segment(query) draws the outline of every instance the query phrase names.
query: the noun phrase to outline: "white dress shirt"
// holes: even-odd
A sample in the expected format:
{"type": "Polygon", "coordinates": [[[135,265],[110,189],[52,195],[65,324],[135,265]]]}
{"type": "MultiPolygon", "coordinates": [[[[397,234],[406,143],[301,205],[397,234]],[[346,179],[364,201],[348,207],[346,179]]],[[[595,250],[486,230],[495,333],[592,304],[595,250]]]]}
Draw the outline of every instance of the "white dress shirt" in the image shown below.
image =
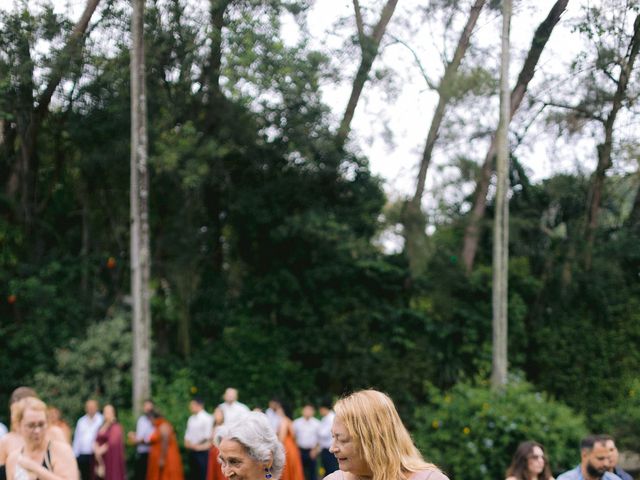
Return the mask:
{"type": "Polygon", "coordinates": [[[279,415],[271,408],[267,408],[265,412],[266,415],[272,427],[272,428],[276,434],[279,432],[279,428],[281,420],[279,415]]]}
{"type": "Polygon", "coordinates": [[[82,416],[77,422],[74,434],[73,443],[73,451],[76,456],[89,454],[93,456],[93,444],[97,436],[98,431],[103,422],[103,418],[102,414],[98,412],[92,418],[87,415],[82,416]]]}
{"type": "Polygon", "coordinates": [[[322,417],[320,423],[320,427],[318,431],[319,442],[321,449],[330,449],[332,442],[332,435],[331,431],[335,416],[335,413],[331,410],[326,416],[322,417]]]}
{"type": "Polygon", "coordinates": [[[208,413],[203,409],[199,412],[189,417],[185,433],[184,439],[192,444],[196,445],[207,442],[212,438],[214,421],[213,416],[208,413]]]}
{"type": "Polygon", "coordinates": [[[314,449],[318,444],[318,433],[320,425],[320,421],[314,417],[307,419],[300,417],[293,421],[293,428],[295,433],[297,445],[301,448],[306,449],[314,449]]]}
{"type": "Polygon", "coordinates": [[[8,433],[8,429],[7,428],[4,424],[0,423],[0,438],[1,438],[8,433]]]}
{"type": "Polygon", "coordinates": [[[147,415],[141,415],[138,419],[136,425],[136,439],[138,443],[136,448],[137,452],[142,454],[148,453],[150,449],[149,441],[150,437],[154,430],[153,423],[147,415]]]}
{"type": "Polygon", "coordinates": [[[243,416],[250,411],[248,407],[244,404],[238,401],[234,401],[234,402],[230,404],[225,402],[221,403],[218,407],[222,410],[223,416],[223,423],[228,424],[234,422],[243,416]]]}

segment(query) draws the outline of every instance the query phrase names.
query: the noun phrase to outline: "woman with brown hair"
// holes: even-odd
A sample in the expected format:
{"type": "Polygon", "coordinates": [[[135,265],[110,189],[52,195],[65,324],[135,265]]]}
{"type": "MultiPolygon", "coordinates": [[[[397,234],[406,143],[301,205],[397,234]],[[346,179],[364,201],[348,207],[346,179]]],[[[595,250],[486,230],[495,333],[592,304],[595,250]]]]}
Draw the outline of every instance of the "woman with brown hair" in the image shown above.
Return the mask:
{"type": "Polygon", "coordinates": [[[334,407],[335,417],[332,429],[333,441],[330,450],[338,460],[339,470],[324,478],[331,480],[360,480],[364,478],[374,480],[449,480],[435,465],[425,461],[413,442],[408,431],[403,424],[391,399],[383,393],[375,390],[363,390],[351,394],[339,400],[334,407]]]}
{"type": "Polygon", "coordinates": [[[554,480],[542,445],[534,441],[526,441],[519,444],[511,463],[506,473],[507,480],[554,480]]]}
{"type": "Polygon", "coordinates": [[[117,419],[115,408],[112,405],[108,404],[103,407],[103,413],[104,421],[99,430],[94,445],[94,454],[96,462],[95,476],[101,479],[110,480],[125,480],[126,476],[125,465],[124,442],[124,437],[123,430],[117,419]]]}

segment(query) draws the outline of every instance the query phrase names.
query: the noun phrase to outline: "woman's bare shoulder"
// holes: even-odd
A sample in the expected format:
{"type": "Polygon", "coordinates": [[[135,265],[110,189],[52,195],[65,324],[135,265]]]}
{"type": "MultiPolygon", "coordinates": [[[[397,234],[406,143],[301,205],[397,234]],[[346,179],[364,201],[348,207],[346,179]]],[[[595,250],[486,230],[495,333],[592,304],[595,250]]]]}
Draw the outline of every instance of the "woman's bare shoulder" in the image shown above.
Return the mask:
{"type": "Polygon", "coordinates": [[[337,470],[324,477],[324,480],[346,480],[344,474],[341,470],[337,470]]]}
{"type": "Polygon", "coordinates": [[[410,478],[410,480],[449,480],[447,476],[437,468],[432,468],[434,469],[422,470],[417,472],[413,474],[410,478]]]}

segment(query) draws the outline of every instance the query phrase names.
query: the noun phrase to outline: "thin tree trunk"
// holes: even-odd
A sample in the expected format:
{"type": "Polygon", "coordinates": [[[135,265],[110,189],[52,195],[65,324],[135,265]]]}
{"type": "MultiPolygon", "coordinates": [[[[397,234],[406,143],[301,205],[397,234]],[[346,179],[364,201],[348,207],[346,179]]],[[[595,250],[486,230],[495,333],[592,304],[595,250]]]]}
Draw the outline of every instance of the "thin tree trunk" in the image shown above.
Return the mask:
{"type": "Polygon", "coordinates": [[[131,68],[131,172],[130,199],[131,207],[131,281],[133,308],[133,403],[134,411],[139,412],[145,399],[150,397],[150,363],[151,323],[149,282],[150,272],[149,222],[148,213],[149,182],[147,164],[147,155],[148,149],[144,41],[144,0],[135,0],[133,5],[132,24],[131,68]]]}
{"type": "Polygon", "coordinates": [[[509,155],[508,133],[511,114],[509,84],[510,44],[511,0],[503,0],[502,52],[501,58],[500,97],[500,117],[497,135],[497,178],[496,209],[494,221],[493,252],[493,277],[492,294],[493,316],[493,337],[492,350],[493,356],[491,382],[492,388],[499,388],[507,383],[507,367],[508,363],[507,346],[508,320],[507,316],[508,296],[508,268],[509,210],[508,201],[509,179],[508,171],[509,155]]]}
{"type": "Polygon", "coordinates": [[[421,161],[416,184],[416,191],[411,201],[406,204],[403,213],[403,218],[406,254],[413,272],[420,271],[420,258],[424,258],[423,252],[424,244],[423,239],[425,227],[425,220],[421,210],[421,202],[425,186],[427,173],[431,160],[433,151],[445,113],[447,105],[451,97],[451,85],[469,45],[471,35],[484,5],[486,0],[476,0],[470,11],[466,24],[462,32],[452,59],[446,66],[444,74],[438,85],[439,100],[433,115],[421,161]]]}
{"type": "MultiPolygon", "coordinates": [[[[640,185],[638,186],[634,200],[631,211],[628,218],[626,219],[625,224],[626,227],[636,230],[640,230],[640,185]]],[[[640,177],[640,172],[638,174],[640,177]]]]}
{"type": "MultiPolygon", "coordinates": [[[[472,271],[479,242],[481,225],[486,209],[487,194],[493,168],[493,164],[497,149],[495,136],[494,136],[484,160],[478,179],[474,195],[473,204],[465,230],[462,253],[463,262],[467,273],[472,271]]],[[[545,19],[537,28],[532,41],[531,46],[514,88],[511,93],[511,119],[515,114],[523,100],[529,84],[534,75],[536,66],[553,30],[559,21],[562,14],[566,9],[569,0],[558,0],[554,5],[545,19]]]]}
{"type": "MultiPolygon", "coordinates": [[[[220,70],[222,62],[222,30],[224,26],[224,14],[230,2],[229,0],[210,0],[210,21],[212,29],[210,37],[211,39],[211,45],[209,55],[208,75],[207,82],[209,96],[208,101],[210,108],[215,110],[218,106],[222,94],[220,88],[220,70]]],[[[216,112],[209,112],[210,114],[216,112]]]]}
{"type": "Polygon", "coordinates": [[[37,172],[38,168],[36,150],[38,133],[44,119],[48,113],[51,100],[62,79],[72,60],[78,58],[83,41],[83,37],[88,27],[90,20],[98,5],[100,0],[89,0],[80,18],[74,27],[66,43],[52,68],[47,85],[37,101],[37,105],[31,113],[28,124],[21,140],[21,148],[20,157],[21,161],[20,176],[22,215],[27,225],[32,224],[35,198],[37,172]]]}
{"type": "Polygon", "coordinates": [[[439,100],[432,119],[421,161],[417,181],[416,191],[412,200],[413,206],[419,208],[424,191],[426,181],[427,171],[431,161],[433,149],[437,140],[442,121],[449,101],[452,93],[450,85],[456,75],[462,60],[468,48],[471,36],[485,2],[485,0],[476,0],[474,4],[471,8],[467,22],[462,32],[452,59],[447,65],[443,76],[438,86],[439,100]]]}
{"type": "Polygon", "coordinates": [[[355,78],[353,82],[351,94],[336,136],[336,143],[339,149],[343,147],[348,137],[350,130],[353,117],[364,86],[367,80],[374,61],[378,53],[381,40],[392,17],[397,4],[398,0],[388,0],[384,6],[379,20],[370,36],[365,35],[358,1],[354,0],[354,5],[362,55],[361,62],[355,78]]]}
{"type": "Polygon", "coordinates": [[[613,130],[615,121],[624,101],[628,84],[640,46],[640,15],[638,15],[634,23],[634,33],[628,48],[626,58],[621,66],[619,78],[617,82],[617,88],[612,101],[612,108],[604,123],[605,137],[604,142],[598,146],[598,162],[590,188],[587,208],[585,264],[587,269],[591,268],[592,254],[598,222],[601,202],[606,172],[612,164],[611,156],[613,144],[613,130]]]}

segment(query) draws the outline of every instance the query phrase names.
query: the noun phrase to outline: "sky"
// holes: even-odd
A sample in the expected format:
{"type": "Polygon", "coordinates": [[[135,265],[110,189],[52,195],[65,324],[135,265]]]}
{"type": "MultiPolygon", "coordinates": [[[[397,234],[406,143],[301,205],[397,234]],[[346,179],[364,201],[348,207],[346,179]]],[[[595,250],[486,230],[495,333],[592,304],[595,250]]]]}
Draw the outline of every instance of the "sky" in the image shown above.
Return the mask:
{"type": "MultiPolygon", "coordinates": [[[[384,47],[374,65],[373,70],[389,69],[384,81],[366,85],[352,123],[351,146],[369,158],[372,171],[383,178],[386,192],[392,197],[412,195],[418,166],[437,96],[427,88],[411,51],[391,38],[399,39],[412,46],[426,71],[436,81],[442,70],[440,56],[442,45],[437,21],[426,21],[416,14],[416,8],[429,2],[425,0],[400,0],[383,42],[384,47]]],[[[533,128],[529,134],[530,140],[516,152],[534,180],[539,180],[559,171],[575,169],[578,164],[591,168],[595,163],[594,142],[585,139],[569,144],[560,139],[551,139],[547,132],[533,128]]],[[[340,55],[346,38],[356,32],[352,0],[316,0],[308,15],[307,23],[311,47],[334,52],[337,64],[344,60],[340,55]],[[342,19],[341,27],[335,26],[342,19]]],[[[571,0],[561,22],[556,28],[543,54],[533,85],[547,74],[567,71],[567,65],[581,49],[580,38],[571,29],[571,21],[590,0],[571,0]]],[[[516,0],[511,32],[512,50],[511,83],[514,83],[536,27],[544,19],[555,0],[516,0]]],[[[339,67],[344,78],[343,82],[323,84],[324,99],[333,112],[333,119],[337,127],[347,102],[358,62],[354,60],[339,67]]],[[[468,155],[482,159],[486,146],[482,143],[460,146],[442,141],[436,149],[433,166],[428,174],[427,191],[436,184],[446,181],[446,167],[452,154],[465,148],[468,155]]],[[[501,16],[495,12],[489,13],[485,10],[476,27],[472,42],[487,48],[487,61],[498,62],[501,16]]],[[[382,0],[361,0],[365,21],[372,25],[377,19],[382,0]]],[[[84,5],[85,0],[54,0],[59,11],[70,11],[76,18],[84,5]]],[[[284,24],[283,35],[293,43],[303,34],[291,17],[284,24]]],[[[497,100],[480,108],[485,115],[497,117],[497,100]]],[[[0,0],[0,6],[5,8],[10,0],[0,0]]]]}
{"type": "MultiPolygon", "coordinates": [[[[385,178],[385,189],[392,196],[413,194],[419,163],[437,98],[436,94],[427,89],[412,54],[400,44],[390,45],[387,37],[387,45],[374,65],[374,69],[387,65],[393,65],[400,89],[395,100],[385,100],[377,88],[365,87],[364,97],[358,107],[352,125],[352,140],[369,157],[373,172],[385,178]],[[393,146],[388,145],[380,133],[380,113],[384,109],[386,127],[394,136],[393,146]]],[[[552,146],[546,142],[533,142],[534,146],[517,152],[535,180],[547,177],[558,171],[574,169],[576,162],[588,162],[593,155],[593,142],[582,142],[570,145],[559,145],[554,141],[552,146]],[[557,147],[566,149],[565,162],[558,163],[557,147]]],[[[587,0],[570,1],[560,24],[556,27],[539,63],[541,69],[547,72],[566,72],[568,64],[581,49],[580,38],[571,29],[571,19],[577,17],[587,0]]],[[[522,64],[522,57],[529,47],[535,28],[547,15],[555,0],[516,1],[511,32],[512,52],[511,81],[513,85],[522,64]]],[[[415,34],[404,34],[394,23],[394,19],[405,17],[421,2],[414,0],[400,0],[394,17],[389,27],[390,33],[415,46],[424,67],[435,79],[441,71],[437,48],[430,48],[438,34],[426,25],[415,34]]],[[[336,18],[353,16],[352,0],[326,0],[317,3],[310,14],[310,30],[318,45],[331,45],[332,36],[331,31],[336,18]]],[[[502,18],[499,14],[482,16],[479,20],[472,41],[490,45],[499,41],[502,18]]],[[[347,102],[352,87],[348,82],[340,85],[327,85],[324,89],[325,98],[339,119],[347,102]]],[[[428,177],[428,187],[440,179],[435,168],[428,177]]],[[[436,153],[436,163],[447,162],[447,156],[436,153]]],[[[499,55],[499,48],[494,48],[495,55],[499,55]]],[[[497,116],[497,105],[493,106],[497,116]]]]}

